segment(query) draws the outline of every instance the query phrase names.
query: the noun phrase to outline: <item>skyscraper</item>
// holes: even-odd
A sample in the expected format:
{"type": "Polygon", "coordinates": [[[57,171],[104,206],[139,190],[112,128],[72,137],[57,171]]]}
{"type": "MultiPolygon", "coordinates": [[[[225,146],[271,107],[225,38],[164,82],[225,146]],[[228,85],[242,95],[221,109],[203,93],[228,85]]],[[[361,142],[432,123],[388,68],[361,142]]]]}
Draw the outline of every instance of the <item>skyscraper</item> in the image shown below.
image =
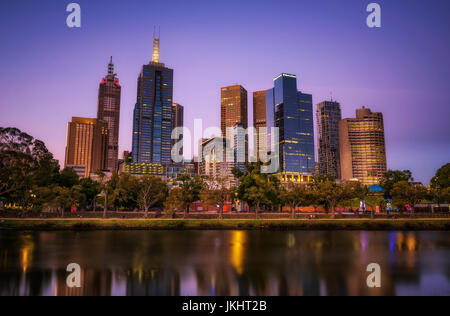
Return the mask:
{"type": "Polygon", "coordinates": [[[330,101],[324,101],[316,105],[316,111],[318,139],[318,153],[319,167],[318,165],[319,174],[332,176],[338,180],[340,177],[340,159],[339,136],[339,122],[342,118],[341,110],[341,106],[338,102],[330,101]]]}
{"type": "MultiPolygon", "coordinates": [[[[177,128],[183,128],[184,126],[184,108],[180,104],[174,103],[172,107],[172,130],[173,130],[177,128]]],[[[176,134],[180,137],[179,138],[178,140],[173,140],[173,146],[177,144],[179,142],[183,142],[183,134],[180,135],[176,134]]],[[[182,148],[179,155],[183,155],[183,149],[182,148]]]]}
{"type": "Polygon", "coordinates": [[[283,73],[274,79],[274,88],[270,90],[266,93],[266,102],[267,110],[266,114],[268,138],[270,138],[270,130],[273,126],[279,128],[279,134],[280,172],[285,181],[289,180],[300,181],[303,177],[312,175],[315,165],[314,135],[313,122],[312,95],[302,93],[297,90],[297,76],[283,73]]]}
{"type": "MultiPolygon", "coordinates": [[[[235,138],[234,134],[240,131],[236,128],[247,129],[248,127],[248,95],[246,89],[240,85],[236,85],[232,86],[221,88],[221,124],[222,136],[225,138],[229,137],[228,141],[231,146],[236,147],[233,145],[235,138]],[[227,135],[227,131],[229,128],[231,132],[231,135],[227,135]]],[[[248,161],[248,136],[245,134],[245,161],[248,161]]]]}
{"type": "Polygon", "coordinates": [[[173,112],[172,108],[173,102],[173,70],[165,67],[165,65],[159,62],[159,46],[160,42],[159,38],[154,38],[153,59],[149,64],[143,66],[138,79],[137,100],[134,112],[132,153],[134,163],[143,163],[168,164],[172,162],[171,157],[172,141],[171,137],[173,112]]]}
{"type": "Polygon", "coordinates": [[[383,114],[381,113],[372,113],[370,109],[364,108],[356,110],[356,118],[351,118],[345,119],[339,122],[339,131],[340,155],[342,179],[347,180],[358,179],[363,185],[375,185],[379,183],[387,169],[383,114]]]}
{"type": "Polygon", "coordinates": [[[246,89],[240,85],[225,87],[221,89],[221,122],[222,136],[226,137],[227,128],[233,128],[234,124],[241,123],[246,130],[248,127],[248,95],[246,89]]]}
{"type": "Polygon", "coordinates": [[[97,118],[108,123],[109,135],[107,153],[106,169],[110,170],[111,172],[117,170],[118,166],[119,135],[120,110],[121,92],[121,87],[119,83],[119,79],[114,71],[114,65],[111,57],[110,64],[109,62],[107,76],[103,78],[99,86],[98,103],[98,113],[97,118]]]}
{"type": "Polygon", "coordinates": [[[200,175],[205,176],[211,177],[212,179],[223,178],[233,178],[232,173],[235,163],[229,162],[232,158],[226,156],[230,153],[226,151],[227,142],[230,141],[223,137],[214,137],[207,139],[201,139],[199,142],[199,152],[201,152],[203,157],[199,167],[199,171],[200,175]]]}
{"type": "Polygon", "coordinates": [[[233,127],[233,138],[231,141],[231,145],[233,154],[233,158],[229,159],[233,161],[233,165],[239,169],[243,172],[245,172],[245,165],[247,162],[248,154],[247,150],[248,146],[248,137],[245,132],[245,130],[242,123],[236,123],[233,127]]]}
{"type": "Polygon", "coordinates": [[[105,169],[107,160],[106,160],[108,148],[108,127],[107,122],[90,118],[83,118],[73,117],[72,122],[68,123],[67,143],[66,148],[65,166],[75,166],[79,167],[84,166],[85,173],[84,177],[89,177],[91,173],[105,169]]]}
{"type": "Polygon", "coordinates": [[[253,125],[256,130],[256,142],[255,147],[256,155],[259,160],[260,151],[267,152],[266,146],[260,147],[266,143],[264,142],[260,142],[260,137],[266,138],[267,136],[265,132],[266,126],[266,96],[267,90],[262,91],[253,92],[253,125]],[[260,136],[260,130],[264,134],[260,136]]]}

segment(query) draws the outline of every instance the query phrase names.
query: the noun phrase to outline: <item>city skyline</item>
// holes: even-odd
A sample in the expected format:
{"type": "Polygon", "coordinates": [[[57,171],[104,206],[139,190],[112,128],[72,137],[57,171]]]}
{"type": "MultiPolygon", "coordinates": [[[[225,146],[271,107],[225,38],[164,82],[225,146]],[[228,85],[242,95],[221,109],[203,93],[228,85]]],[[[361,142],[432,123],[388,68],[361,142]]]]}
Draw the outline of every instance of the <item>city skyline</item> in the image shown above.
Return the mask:
{"type": "MultiPolygon", "coordinates": [[[[366,106],[385,115],[388,168],[393,169],[411,169],[417,180],[427,183],[437,168],[447,161],[450,152],[449,145],[448,107],[449,93],[445,88],[445,79],[450,65],[445,57],[449,51],[448,43],[442,42],[438,38],[446,38],[445,24],[440,28],[433,28],[434,36],[427,37],[431,21],[448,21],[448,3],[438,6],[420,4],[414,1],[408,11],[401,6],[381,1],[385,18],[382,30],[369,30],[364,24],[364,4],[354,9],[345,1],[337,9],[335,18],[327,14],[328,21],[316,29],[306,30],[299,28],[288,33],[305,38],[303,44],[313,45],[315,49],[289,44],[293,53],[284,54],[282,60],[274,58],[274,51],[269,49],[263,53],[263,34],[250,26],[237,40],[241,49],[237,52],[226,51],[221,53],[222,46],[232,43],[230,36],[233,31],[225,32],[223,22],[213,23],[212,30],[202,29],[206,23],[190,25],[184,32],[162,21],[163,17],[154,17],[129,39],[121,33],[117,44],[105,45],[110,39],[109,34],[96,45],[92,40],[101,29],[100,25],[107,15],[100,11],[101,1],[95,4],[81,1],[83,9],[98,20],[88,20],[79,31],[72,32],[61,25],[61,31],[57,27],[61,14],[49,5],[48,18],[38,30],[25,29],[31,32],[28,40],[13,36],[25,27],[18,24],[26,18],[37,19],[41,17],[33,3],[22,13],[16,9],[13,17],[5,16],[6,9],[1,12],[2,21],[10,23],[16,18],[15,28],[6,36],[5,49],[1,54],[2,59],[17,58],[17,66],[5,65],[5,78],[0,79],[6,91],[1,97],[3,109],[0,126],[16,126],[45,141],[62,166],[65,143],[65,124],[72,116],[95,117],[95,105],[99,74],[104,73],[104,65],[109,55],[114,55],[116,67],[121,75],[123,90],[119,152],[131,149],[132,100],[136,98],[136,72],[140,65],[148,62],[152,47],[151,38],[153,25],[162,25],[161,53],[163,61],[176,70],[174,99],[186,107],[186,126],[191,127],[194,118],[208,119],[208,124],[219,126],[219,87],[237,83],[246,87],[250,94],[270,86],[272,78],[277,74],[285,71],[299,76],[301,90],[313,94],[313,105],[328,99],[331,90],[343,108],[343,117],[351,117],[355,109],[366,106]],[[43,47],[33,52],[33,63],[26,63],[32,55],[25,49],[11,58],[7,48],[14,44],[26,49],[30,42],[40,41],[43,47]],[[10,93],[19,84],[28,86],[35,99],[31,105],[25,101],[24,96],[10,93]],[[425,14],[419,23],[398,29],[397,18],[410,19],[425,14]],[[21,79],[26,74],[40,78],[33,88],[21,79]],[[210,47],[197,57],[193,56],[199,51],[189,52],[189,48],[199,44],[210,47]],[[397,42],[403,35],[415,31],[417,35],[404,44],[397,42]],[[418,45],[430,47],[429,52],[415,53],[411,49],[418,45]],[[126,49],[118,46],[122,40],[139,46],[126,49]],[[337,41],[340,45],[326,52],[318,48],[331,45],[337,41]],[[221,30],[225,36],[216,40],[213,31],[221,30]],[[53,46],[56,59],[45,56],[53,46]],[[196,85],[202,87],[201,91],[189,94],[196,85]],[[242,42],[250,36],[253,46],[242,42]],[[200,72],[193,81],[193,67],[200,72]],[[330,41],[335,35],[342,35],[339,39],[330,41]],[[89,37],[84,31],[94,32],[89,37]],[[344,44],[349,44],[349,49],[343,49],[344,44]],[[345,23],[339,24],[338,20],[343,18],[345,23]],[[80,44],[84,52],[77,50],[80,44]],[[60,76],[66,78],[61,84],[60,76]],[[6,106],[12,108],[6,112],[6,106]]],[[[309,22],[319,15],[328,13],[313,4],[301,3],[286,5],[274,14],[278,16],[287,11],[288,7],[300,6],[311,15],[309,22]]],[[[284,35],[274,36],[278,30],[270,30],[269,34],[276,45],[290,43],[284,35]]],[[[246,3],[239,17],[252,16],[246,3]]],[[[178,8],[170,14],[175,18],[180,17],[182,9],[178,8]]],[[[243,24],[240,18],[232,30],[242,28],[243,24]]],[[[119,30],[121,24],[131,19],[125,17],[118,23],[119,30]]],[[[206,20],[213,19],[219,13],[212,13],[206,20]]],[[[110,10],[121,16],[113,4],[110,10]]],[[[134,3],[129,10],[138,14],[134,3]]],[[[136,31],[139,25],[133,24],[129,28],[136,31]]],[[[8,8],[14,8],[14,4],[8,3],[8,8]]]]}

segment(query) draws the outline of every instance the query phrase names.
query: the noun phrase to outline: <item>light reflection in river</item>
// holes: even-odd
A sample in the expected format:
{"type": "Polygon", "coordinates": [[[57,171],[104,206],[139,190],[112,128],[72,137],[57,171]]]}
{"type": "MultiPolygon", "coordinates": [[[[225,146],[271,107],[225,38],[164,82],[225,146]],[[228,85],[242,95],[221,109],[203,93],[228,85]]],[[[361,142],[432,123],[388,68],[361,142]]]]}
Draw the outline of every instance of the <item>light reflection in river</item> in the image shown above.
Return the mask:
{"type": "Polygon", "coordinates": [[[243,268],[244,263],[245,249],[245,242],[247,234],[243,231],[231,231],[231,251],[230,260],[238,275],[242,275],[244,267],[243,268]]]}
{"type": "Polygon", "coordinates": [[[258,231],[200,231],[112,232],[53,232],[31,233],[0,232],[0,295],[106,295],[229,295],[400,295],[404,294],[429,295],[450,295],[450,245],[447,232],[280,232],[258,231]],[[82,288],[69,290],[66,285],[66,266],[73,262],[80,264],[82,268],[82,288]],[[365,282],[367,277],[366,268],[372,261],[382,266],[382,289],[368,289],[365,282]]]}
{"type": "Polygon", "coordinates": [[[22,245],[20,250],[21,256],[21,265],[23,273],[26,274],[27,270],[30,265],[32,261],[32,257],[34,248],[34,243],[31,235],[27,234],[28,235],[21,235],[21,241],[22,245]]]}

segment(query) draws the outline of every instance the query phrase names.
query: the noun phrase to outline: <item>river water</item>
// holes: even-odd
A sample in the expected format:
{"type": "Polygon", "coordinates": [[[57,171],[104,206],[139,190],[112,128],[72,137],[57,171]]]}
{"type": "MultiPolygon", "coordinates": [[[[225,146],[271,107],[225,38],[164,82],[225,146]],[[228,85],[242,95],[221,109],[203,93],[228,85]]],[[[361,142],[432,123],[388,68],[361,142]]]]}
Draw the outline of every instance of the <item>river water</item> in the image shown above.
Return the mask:
{"type": "Polygon", "coordinates": [[[450,241],[448,232],[425,232],[305,231],[283,232],[261,231],[105,231],[83,232],[12,232],[2,231],[0,235],[0,295],[148,295],[217,296],[341,295],[450,295],[450,241]],[[70,273],[65,270],[70,263],[77,263],[81,268],[81,288],[67,288],[66,280],[70,273]],[[370,273],[365,270],[370,263],[377,263],[381,268],[381,288],[368,288],[366,280],[370,273]]]}

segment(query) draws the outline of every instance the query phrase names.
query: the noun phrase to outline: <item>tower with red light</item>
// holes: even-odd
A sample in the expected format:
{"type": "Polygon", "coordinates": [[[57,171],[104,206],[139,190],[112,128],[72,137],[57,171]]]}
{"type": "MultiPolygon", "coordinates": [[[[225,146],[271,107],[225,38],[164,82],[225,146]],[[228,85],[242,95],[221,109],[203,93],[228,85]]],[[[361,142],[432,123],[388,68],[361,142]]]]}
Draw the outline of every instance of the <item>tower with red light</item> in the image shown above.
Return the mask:
{"type": "Polygon", "coordinates": [[[98,104],[98,119],[106,122],[109,130],[109,136],[106,156],[106,162],[107,170],[112,172],[118,169],[119,134],[120,114],[121,92],[121,87],[117,75],[114,71],[114,66],[112,56],[108,65],[108,71],[106,76],[102,80],[99,87],[98,104]]]}

